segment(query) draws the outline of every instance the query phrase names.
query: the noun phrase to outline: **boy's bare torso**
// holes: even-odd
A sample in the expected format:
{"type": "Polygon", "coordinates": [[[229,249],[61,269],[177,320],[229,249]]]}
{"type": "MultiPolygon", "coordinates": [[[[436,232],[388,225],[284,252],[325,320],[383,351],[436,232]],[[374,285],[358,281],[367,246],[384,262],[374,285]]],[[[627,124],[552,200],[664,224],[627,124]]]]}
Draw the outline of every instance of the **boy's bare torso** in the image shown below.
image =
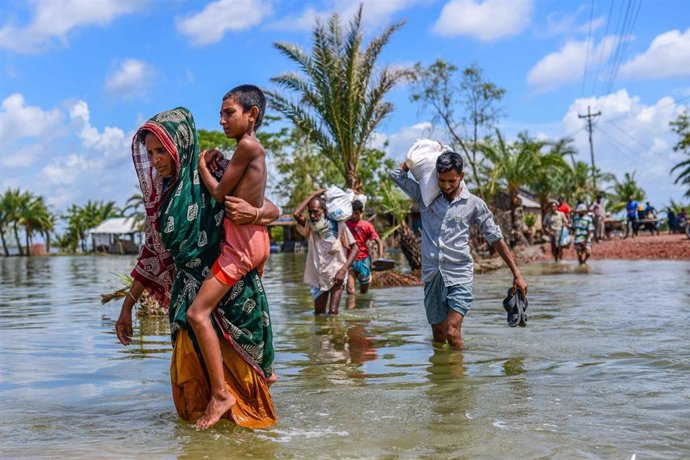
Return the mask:
{"type": "MultiPolygon", "coordinates": [[[[267,174],[265,156],[265,149],[256,139],[244,138],[239,141],[237,147],[235,154],[239,153],[248,156],[249,161],[239,181],[234,189],[230,194],[239,198],[243,199],[253,206],[259,208],[263,206],[263,202],[267,178],[267,174]]],[[[232,167],[232,159],[229,166],[232,167]]]]}

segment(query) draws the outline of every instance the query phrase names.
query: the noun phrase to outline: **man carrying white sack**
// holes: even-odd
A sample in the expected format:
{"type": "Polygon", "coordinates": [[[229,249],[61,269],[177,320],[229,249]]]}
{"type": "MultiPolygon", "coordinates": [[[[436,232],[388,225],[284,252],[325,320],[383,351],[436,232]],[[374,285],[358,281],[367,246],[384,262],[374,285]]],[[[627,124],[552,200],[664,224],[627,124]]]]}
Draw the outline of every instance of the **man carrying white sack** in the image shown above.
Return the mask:
{"type": "MultiPolygon", "coordinates": [[[[446,342],[456,350],[462,349],[463,345],[461,330],[463,320],[471,306],[472,301],[473,261],[469,247],[470,226],[474,224],[479,226],[486,240],[503,259],[514,275],[513,290],[520,290],[526,297],[527,285],[508,247],[504,241],[500,229],[493,220],[493,215],[483,200],[468,191],[464,182],[463,163],[462,156],[449,150],[438,155],[435,164],[435,173],[440,191],[433,199],[429,193],[428,178],[416,177],[424,184],[425,190],[420,189],[420,183],[408,177],[408,161],[415,167],[418,163],[409,155],[418,147],[419,141],[408,154],[408,159],[391,172],[391,178],[403,191],[418,203],[422,220],[422,276],[424,283],[424,302],[428,320],[432,327],[433,341],[441,345],[446,342]]],[[[425,156],[429,158],[428,151],[425,156]]]]}

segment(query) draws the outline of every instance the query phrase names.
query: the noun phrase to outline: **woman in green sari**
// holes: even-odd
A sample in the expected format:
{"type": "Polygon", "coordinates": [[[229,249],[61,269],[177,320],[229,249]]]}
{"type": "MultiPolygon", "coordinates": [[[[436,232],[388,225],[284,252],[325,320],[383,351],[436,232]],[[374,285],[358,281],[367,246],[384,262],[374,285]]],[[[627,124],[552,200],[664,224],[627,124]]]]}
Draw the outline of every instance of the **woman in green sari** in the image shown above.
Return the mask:
{"type": "MultiPolygon", "coordinates": [[[[219,254],[223,230],[224,209],[208,193],[198,174],[199,145],[197,131],[191,114],[186,108],[178,108],[155,115],[139,129],[133,139],[132,154],[145,205],[146,216],[145,242],[132,275],[134,282],[123,303],[116,327],[117,337],[124,346],[132,342],[131,311],[144,288],[169,308],[170,329],[174,348],[171,365],[171,382],[176,409],[182,419],[194,422],[202,415],[210,397],[210,389],[202,357],[193,332],[187,321],[186,314],[202,283],[219,254]]],[[[268,387],[272,375],[274,354],[269,308],[259,275],[254,269],[237,283],[218,305],[211,318],[220,339],[226,385],[238,402],[224,415],[240,426],[262,428],[274,425],[276,418],[268,387]]],[[[259,210],[260,222],[267,223],[277,218],[278,210],[267,200],[265,206],[259,210]]],[[[256,217],[256,211],[252,208],[251,215],[256,217]]]]}

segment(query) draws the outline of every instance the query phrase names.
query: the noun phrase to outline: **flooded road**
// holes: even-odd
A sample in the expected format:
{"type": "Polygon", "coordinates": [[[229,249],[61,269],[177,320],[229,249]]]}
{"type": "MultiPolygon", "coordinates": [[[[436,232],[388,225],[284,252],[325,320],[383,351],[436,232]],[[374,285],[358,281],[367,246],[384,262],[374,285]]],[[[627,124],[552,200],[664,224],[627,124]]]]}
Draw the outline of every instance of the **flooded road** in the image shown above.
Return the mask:
{"type": "Polygon", "coordinates": [[[271,388],[280,423],[268,430],[251,431],[223,422],[204,433],[177,419],[170,394],[168,366],[171,352],[166,319],[135,321],[135,342],[127,348],[120,346],[112,330],[120,308],[119,301],[101,306],[99,295],[120,286],[113,273],[129,273],[135,259],[126,257],[0,258],[0,457],[46,458],[273,458],[631,458],[690,458],[690,262],[641,261],[594,261],[587,270],[572,264],[538,264],[522,267],[530,288],[528,328],[508,328],[501,301],[512,281],[508,269],[474,277],[475,303],[463,326],[466,351],[456,352],[431,347],[431,333],[423,312],[421,287],[374,290],[350,303],[344,298],[340,317],[314,317],[308,288],[301,283],[304,255],[276,254],[268,262],[264,280],[272,311],[278,382],[271,388]]]}

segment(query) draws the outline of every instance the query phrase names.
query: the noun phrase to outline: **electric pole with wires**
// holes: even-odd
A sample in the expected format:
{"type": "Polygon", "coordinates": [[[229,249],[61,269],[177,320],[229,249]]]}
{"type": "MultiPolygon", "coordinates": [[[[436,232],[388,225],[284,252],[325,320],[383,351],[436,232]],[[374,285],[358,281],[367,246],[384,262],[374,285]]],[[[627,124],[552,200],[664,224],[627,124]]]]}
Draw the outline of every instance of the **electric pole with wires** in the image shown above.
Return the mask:
{"type": "Polygon", "coordinates": [[[591,113],[590,105],[588,106],[588,110],[586,115],[582,115],[578,114],[578,117],[582,119],[587,119],[587,129],[589,136],[589,140],[591,157],[592,175],[593,193],[596,193],[597,189],[596,184],[596,172],[594,154],[592,135],[593,129],[593,125],[592,120],[597,117],[601,115],[601,111],[595,113],[591,113]]]}

